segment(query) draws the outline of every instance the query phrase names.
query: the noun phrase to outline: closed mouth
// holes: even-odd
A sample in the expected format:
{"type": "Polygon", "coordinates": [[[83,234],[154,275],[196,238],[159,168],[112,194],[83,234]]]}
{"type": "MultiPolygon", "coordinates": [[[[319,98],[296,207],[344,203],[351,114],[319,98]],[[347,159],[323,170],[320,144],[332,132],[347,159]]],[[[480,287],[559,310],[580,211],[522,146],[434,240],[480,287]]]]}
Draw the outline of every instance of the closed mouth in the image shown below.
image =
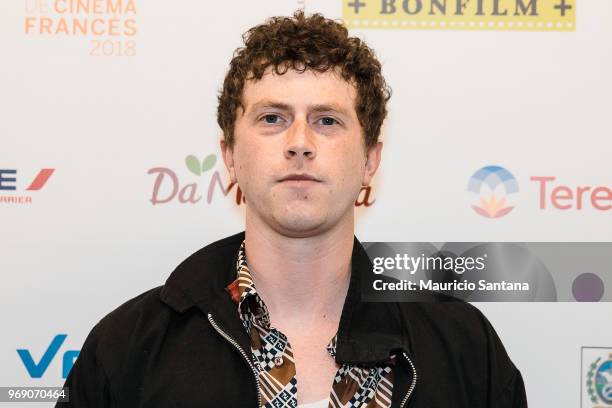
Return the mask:
{"type": "Polygon", "coordinates": [[[290,174],[280,179],[279,182],[290,181],[315,181],[319,182],[320,180],[313,176],[306,174],[290,174]]]}

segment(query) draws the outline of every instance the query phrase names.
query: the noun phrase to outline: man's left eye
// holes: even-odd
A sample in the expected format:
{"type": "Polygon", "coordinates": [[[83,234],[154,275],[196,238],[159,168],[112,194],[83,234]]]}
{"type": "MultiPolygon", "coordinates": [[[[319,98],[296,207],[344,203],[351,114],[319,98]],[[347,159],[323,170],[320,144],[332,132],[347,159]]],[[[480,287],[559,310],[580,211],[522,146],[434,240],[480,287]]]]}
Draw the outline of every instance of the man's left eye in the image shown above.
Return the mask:
{"type": "Polygon", "coordinates": [[[320,119],[320,121],[321,123],[326,126],[330,126],[332,125],[337,124],[337,120],[331,117],[324,117],[320,119]]]}

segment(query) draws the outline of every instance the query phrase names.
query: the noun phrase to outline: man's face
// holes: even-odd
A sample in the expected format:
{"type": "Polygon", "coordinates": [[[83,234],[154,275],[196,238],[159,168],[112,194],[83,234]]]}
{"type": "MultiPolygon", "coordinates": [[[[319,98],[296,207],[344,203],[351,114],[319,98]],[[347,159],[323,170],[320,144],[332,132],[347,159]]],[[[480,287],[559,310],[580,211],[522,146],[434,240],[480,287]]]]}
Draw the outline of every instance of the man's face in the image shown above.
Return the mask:
{"type": "Polygon", "coordinates": [[[238,109],[234,130],[235,142],[232,150],[222,140],[221,148],[232,181],[237,181],[247,200],[247,218],[256,217],[255,221],[264,223],[285,236],[302,237],[314,235],[328,230],[342,221],[352,221],[355,201],[362,185],[369,183],[380,161],[381,142],[366,152],[362,131],[355,110],[357,92],[354,86],[345,81],[334,71],[319,73],[308,70],[302,73],[290,69],[284,75],[276,75],[269,67],[260,81],[246,81],[242,100],[245,110],[238,109]]]}

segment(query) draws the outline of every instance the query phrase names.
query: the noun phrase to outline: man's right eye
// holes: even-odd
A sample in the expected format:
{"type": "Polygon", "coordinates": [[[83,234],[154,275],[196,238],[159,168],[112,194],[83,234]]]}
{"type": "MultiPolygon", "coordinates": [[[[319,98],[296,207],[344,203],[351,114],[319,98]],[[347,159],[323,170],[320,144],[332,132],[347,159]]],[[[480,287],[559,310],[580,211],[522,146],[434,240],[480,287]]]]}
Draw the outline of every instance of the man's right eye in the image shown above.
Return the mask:
{"type": "Polygon", "coordinates": [[[262,120],[266,123],[270,124],[274,124],[278,123],[280,118],[278,115],[274,114],[266,114],[268,115],[264,115],[260,120],[262,120]]]}

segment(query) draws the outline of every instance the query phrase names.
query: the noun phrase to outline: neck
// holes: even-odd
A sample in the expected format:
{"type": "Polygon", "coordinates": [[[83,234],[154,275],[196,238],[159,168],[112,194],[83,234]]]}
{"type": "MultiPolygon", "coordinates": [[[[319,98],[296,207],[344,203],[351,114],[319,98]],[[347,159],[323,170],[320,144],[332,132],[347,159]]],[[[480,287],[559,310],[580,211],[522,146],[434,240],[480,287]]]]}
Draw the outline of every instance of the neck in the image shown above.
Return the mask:
{"type": "Polygon", "coordinates": [[[353,213],[349,214],[332,229],[312,236],[295,238],[282,235],[254,216],[250,216],[247,210],[245,233],[245,247],[248,265],[257,289],[269,310],[272,324],[282,322],[287,325],[299,324],[303,327],[307,327],[324,319],[331,323],[339,321],[350,278],[351,261],[354,239],[354,222],[353,213]]]}

